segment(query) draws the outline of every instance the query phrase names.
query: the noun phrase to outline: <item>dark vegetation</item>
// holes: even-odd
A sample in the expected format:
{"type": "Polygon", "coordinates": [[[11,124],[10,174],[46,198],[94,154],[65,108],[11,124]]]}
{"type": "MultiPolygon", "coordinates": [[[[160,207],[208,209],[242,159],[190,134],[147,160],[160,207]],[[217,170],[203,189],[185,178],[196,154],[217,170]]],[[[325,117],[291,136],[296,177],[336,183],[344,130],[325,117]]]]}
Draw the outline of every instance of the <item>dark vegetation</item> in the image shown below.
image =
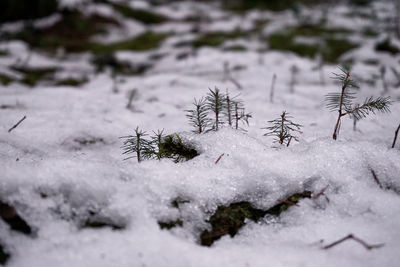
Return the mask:
{"type": "Polygon", "coordinates": [[[351,33],[348,30],[339,28],[333,29],[326,28],[320,25],[304,24],[286,30],[282,32],[278,32],[271,35],[267,38],[267,41],[270,49],[286,51],[291,51],[301,56],[313,58],[320,54],[325,62],[337,63],[341,55],[359,46],[342,37],[351,33]],[[316,42],[315,44],[303,43],[296,42],[296,37],[314,38],[316,42]]]}
{"type": "Polygon", "coordinates": [[[0,201],[0,216],[5,223],[9,225],[10,228],[15,231],[18,232],[29,235],[32,233],[32,229],[29,225],[18,213],[14,207],[6,203],[0,201]]]}
{"type": "Polygon", "coordinates": [[[28,0],[30,1],[22,0],[0,0],[0,23],[14,21],[23,20],[27,20],[40,18],[51,15],[57,11],[58,7],[58,0],[28,0]]]}
{"type": "Polygon", "coordinates": [[[213,215],[210,217],[209,222],[211,225],[211,230],[204,230],[201,235],[200,238],[201,245],[206,246],[210,246],[217,240],[226,235],[235,236],[241,227],[242,227],[246,224],[245,219],[256,222],[267,215],[278,216],[285,211],[291,206],[296,205],[298,201],[304,198],[311,198],[311,192],[305,190],[304,192],[291,195],[285,200],[281,200],[274,206],[266,210],[254,208],[250,202],[239,202],[233,203],[228,206],[219,206],[213,215]]]}

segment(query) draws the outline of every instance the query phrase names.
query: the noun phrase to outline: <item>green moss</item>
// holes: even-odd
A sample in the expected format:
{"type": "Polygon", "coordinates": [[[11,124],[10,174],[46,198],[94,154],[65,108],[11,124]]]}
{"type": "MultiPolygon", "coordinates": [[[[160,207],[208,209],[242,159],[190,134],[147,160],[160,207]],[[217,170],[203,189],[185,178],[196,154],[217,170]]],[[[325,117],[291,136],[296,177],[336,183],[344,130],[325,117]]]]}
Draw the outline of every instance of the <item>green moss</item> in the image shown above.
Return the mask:
{"type": "Polygon", "coordinates": [[[203,231],[200,237],[201,245],[206,246],[211,246],[213,242],[228,234],[232,237],[234,237],[241,227],[245,226],[245,219],[256,222],[261,218],[268,214],[274,216],[278,216],[285,211],[291,206],[296,204],[301,199],[311,197],[311,192],[306,191],[302,193],[297,193],[290,196],[285,200],[280,202],[271,208],[267,210],[256,209],[248,202],[239,202],[231,204],[228,206],[219,206],[214,214],[210,217],[209,222],[211,225],[211,231],[207,230],[203,231]]]}
{"type": "Polygon", "coordinates": [[[81,85],[87,82],[87,80],[86,78],[80,79],[78,79],[70,77],[69,78],[61,79],[63,80],[58,80],[56,83],[57,86],[69,86],[76,87],[81,85]]]}
{"type": "Polygon", "coordinates": [[[227,0],[223,1],[223,3],[224,8],[225,8],[232,11],[242,12],[246,11],[250,9],[266,9],[276,11],[281,11],[287,9],[296,7],[295,6],[297,1],[295,0],[267,0],[269,1],[263,0],[227,0]]]}
{"type": "Polygon", "coordinates": [[[110,25],[119,25],[118,21],[98,15],[93,15],[87,16],[75,10],[64,10],[62,13],[62,19],[49,27],[38,29],[33,27],[32,25],[24,27],[24,29],[17,33],[4,35],[4,38],[9,39],[18,39],[27,42],[31,47],[36,48],[55,51],[57,48],[62,47],[68,52],[79,52],[88,50],[90,46],[90,40],[94,35],[106,32],[106,27],[110,25]]]}
{"type": "Polygon", "coordinates": [[[181,138],[178,134],[174,134],[176,135],[169,135],[163,138],[160,144],[159,145],[157,156],[159,158],[169,158],[174,159],[175,163],[180,162],[184,160],[189,160],[199,155],[197,151],[194,148],[187,144],[184,144],[181,138]]]}
{"type": "Polygon", "coordinates": [[[139,9],[133,8],[127,5],[123,4],[116,3],[112,3],[112,5],[114,9],[125,17],[137,20],[145,24],[158,24],[163,23],[169,20],[166,16],[147,10],[143,9],[139,9]]]}
{"type": "Polygon", "coordinates": [[[39,81],[52,79],[53,75],[57,70],[56,68],[41,68],[21,67],[13,67],[12,69],[19,72],[25,76],[19,81],[29,86],[35,86],[39,81]]]}
{"type": "Polygon", "coordinates": [[[306,24],[270,35],[267,40],[269,44],[270,49],[285,51],[292,51],[300,56],[314,58],[317,54],[321,54],[326,62],[337,63],[339,57],[348,51],[359,46],[343,38],[335,37],[335,35],[346,35],[350,33],[348,30],[340,28],[330,29],[317,25],[312,25],[306,24]],[[305,44],[296,42],[296,37],[308,37],[320,40],[320,45],[316,44],[305,44]]]}
{"type": "Polygon", "coordinates": [[[113,43],[109,44],[104,44],[94,43],[90,45],[90,51],[97,53],[111,53],[117,51],[123,50],[142,51],[154,49],[158,48],[163,41],[169,36],[169,34],[163,33],[146,32],[134,38],[127,40],[113,43]]]}
{"type": "Polygon", "coordinates": [[[183,225],[183,221],[179,219],[178,219],[174,221],[163,222],[159,221],[158,223],[161,229],[167,229],[169,230],[175,227],[182,227],[183,225]]]}
{"type": "Polygon", "coordinates": [[[230,32],[212,32],[200,34],[198,37],[193,40],[180,42],[175,45],[175,47],[191,46],[194,48],[199,48],[207,46],[212,47],[217,47],[223,44],[225,41],[232,40],[240,38],[247,36],[248,35],[244,32],[237,30],[230,32]]]}
{"type": "Polygon", "coordinates": [[[96,72],[103,72],[107,67],[111,69],[113,73],[117,74],[130,75],[140,75],[144,73],[153,66],[150,64],[143,63],[132,65],[131,63],[118,60],[113,53],[107,52],[102,53],[96,53],[90,62],[96,67],[96,72]]]}
{"type": "Polygon", "coordinates": [[[7,50],[4,50],[0,49],[0,56],[7,56],[9,54],[7,50]]]}
{"type": "Polygon", "coordinates": [[[375,50],[378,51],[383,52],[387,52],[393,55],[398,54],[400,51],[400,49],[392,44],[389,38],[388,38],[380,42],[378,42],[375,46],[375,50]]]}
{"type": "Polygon", "coordinates": [[[14,81],[14,79],[7,75],[0,73],[0,82],[1,84],[6,86],[14,81]]]}
{"type": "Polygon", "coordinates": [[[238,52],[247,51],[247,48],[245,46],[239,45],[231,45],[233,46],[228,46],[223,49],[225,51],[231,51],[238,52]]]}

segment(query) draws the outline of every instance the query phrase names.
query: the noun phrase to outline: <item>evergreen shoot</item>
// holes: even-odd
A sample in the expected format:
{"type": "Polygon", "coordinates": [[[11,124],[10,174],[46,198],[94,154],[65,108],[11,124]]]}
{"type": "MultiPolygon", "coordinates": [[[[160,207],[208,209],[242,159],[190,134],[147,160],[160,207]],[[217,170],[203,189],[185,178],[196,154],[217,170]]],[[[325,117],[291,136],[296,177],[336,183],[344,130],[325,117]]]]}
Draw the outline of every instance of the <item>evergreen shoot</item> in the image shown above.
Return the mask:
{"type": "Polygon", "coordinates": [[[267,122],[272,125],[261,129],[265,129],[269,131],[263,135],[266,136],[274,136],[275,138],[275,142],[277,142],[282,145],[286,144],[288,147],[292,139],[298,141],[298,137],[292,135],[296,132],[300,132],[302,125],[294,123],[289,119],[294,118],[285,112],[287,111],[283,111],[279,118],[269,121],[267,122]]]}
{"type": "Polygon", "coordinates": [[[390,107],[391,102],[389,97],[380,97],[376,98],[370,97],[366,99],[363,104],[353,104],[353,100],[355,99],[355,93],[351,90],[358,87],[357,83],[350,78],[350,71],[341,68],[342,74],[333,74],[336,76],[333,78],[341,82],[341,93],[330,93],[325,97],[326,105],[331,111],[337,111],[338,115],[333,134],[333,139],[336,140],[340,130],[341,118],[347,115],[351,118],[358,120],[367,117],[371,113],[375,114],[378,111],[384,113],[390,112],[390,107]]]}
{"type": "Polygon", "coordinates": [[[206,97],[206,103],[205,105],[208,111],[209,111],[214,114],[213,130],[218,131],[219,127],[219,126],[223,124],[223,121],[221,120],[221,116],[224,109],[226,105],[226,99],[225,94],[221,93],[219,89],[215,87],[215,89],[213,90],[209,89],[209,92],[206,97]]]}
{"type": "Polygon", "coordinates": [[[206,132],[208,127],[212,124],[212,120],[207,117],[208,111],[204,98],[202,98],[199,100],[194,99],[193,106],[194,104],[194,109],[192,110],[186,110],[187,114],[188,115],[186,115],[189,120],[191,125],[195,128],[192,132],[200,134],[206,132]]]}
{"type": "Polygon", "coordinates": [[[160,160],[163,156],[164,155],[163,142],[164,137],[163,134],[164,130],[157,130],[159,131],[155,132],[153,130],[154,136],[151,137],[153,146],[156,149],[153,149],[155,155],[158,160],[160,160]]]}
{"type": "Polygon", "coordinates": [[[155,152],[153,146],[152,142],[145,139],[143,138],[148,135],[143,131],[141,130],[137,127],[135,130],[135,135],[120,137],[126,139],[124,142],[122,147],[124,155],[135,154],[125,159],[129,159],[135,157],[137,158],[138,162],[140,162],[145,159],[149,159],[153,157],[155,152]]]}

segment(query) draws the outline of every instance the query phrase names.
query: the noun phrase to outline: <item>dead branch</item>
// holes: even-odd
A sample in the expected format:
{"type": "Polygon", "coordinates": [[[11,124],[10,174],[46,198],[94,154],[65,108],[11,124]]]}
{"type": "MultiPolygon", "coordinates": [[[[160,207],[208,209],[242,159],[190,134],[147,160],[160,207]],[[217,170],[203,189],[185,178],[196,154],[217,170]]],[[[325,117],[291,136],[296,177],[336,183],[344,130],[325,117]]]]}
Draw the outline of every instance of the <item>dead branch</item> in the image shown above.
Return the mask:
{"type": "Polygon", "coordinates": [[[18,121],[15,125],[8,130],[9,133],[13,130],[19,126],[19,124],[21,124],[26,118],[26,116],[23,117],[23,118],[18,121]]]}
{"type": "Polygon", "coordinates": [[[218,163],[224,155],[224,154],[225,153],[221,154],[215,162],[215,164],[219,164],[218,163]]]}
{"type": "Polygon", "coordinates": [[[323,196],[325,192],[329,186],[328,184],[326,187],[325,187],[319,192],[312,197],[314,199],[318,199],[322,194],[323,196]]]}
{"type": "Polygon", "coordinates": [[[381,189],[383,189],[383,187],[378,177],[375,172],[371,167],[370,169],[371,173],[376,183],[378,184],[381,189]]]}
{"type": "Polygon", "coordinates": [[[400,123],[396,131],[395,132],[394,140],[393,141],[392,148],[394,148],[396,143],[398,134],[400,129],[400,123]]]}
{"type": "Polygon", "coordinates": [[[363,246],[368,250],[379,248],[385,245],[383,244],[370,245],[361,239],[357,237],[352,234],[349,234],[349,235],[334,242],[330,244],[323,247],[325,250],[329,249],[347,240],[351,239],[357,242],[363,246]]]}

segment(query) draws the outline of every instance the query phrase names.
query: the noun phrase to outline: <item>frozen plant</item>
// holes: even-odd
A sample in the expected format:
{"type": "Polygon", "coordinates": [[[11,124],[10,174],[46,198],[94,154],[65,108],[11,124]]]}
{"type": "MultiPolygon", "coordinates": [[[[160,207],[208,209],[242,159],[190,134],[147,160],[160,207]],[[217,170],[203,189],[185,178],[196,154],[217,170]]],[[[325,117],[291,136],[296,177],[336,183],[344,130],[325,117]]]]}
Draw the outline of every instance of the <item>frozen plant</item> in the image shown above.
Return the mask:
{"type": "Polygon", "coordinates": [[[226,105],[226,98],[224,94],[220,92],[220,91],[216,86],[214,90],[209,89],[209,92],[206,97],[206,102],[205,107],[206,105],[207,110],[214,114],[213,130],[218,131],[220,125],[223,124],[221,117],[223,111],[226,105]]]}
{"type": "Polygon", "coordinates": [[[238,100],[233,102],[234,107],[234,111],[235,129],[238,130],[239,128],[239,121],[240,121],[248,125],[249,125],[249,121],[248,123],[249,118],[253,118],[252,117],[251,113],[246,113],[245,110],[244,106],[242,101],[238,100]]]}
{"type": "Polygon", "coordinates": [[[263,128],[261,128],[269,131],[263,135],[266,136],[274,136],[275,138],[275,142],[277,142],[282,145],[285,144],[289,146],[292,139],[298,141],[298,137],[294,135],[293,134],[297,132],[300,133],[300,128],[301,130],[302,125],[294,123],[289,119],[294,118],[285,112],[287,111],[283,111],[279,118],[269,121],[268,122],[268,123],[273,125],[271,126],[263,128]]]}
{"type": "Polygon", "coordinates": [[[143,131],[139,129],[139,127],[138,126],[135,130],[135,135],[120,137],[126,139],[124,142],[122,147],[124,155],[135,154],[125,159],[129,159],[135,157],[137,158],[138,162],[140,162],[145,159],[149,159],[153,157],[155,153],[153,145],[153,142],[150,141],[143,138],[148,135],[143,131]]]}
{"type": "Polygon", "coordinates": [[[163,157],[164,154],[163,143],[164,136],[163,135],[164,130],[157,130],[159,131],[155,132],[153,130],[154,136],[151,137],[153,146],[154,147],[153,149],[155,157],[159,160],[163,157]]]}
{"type": "Polygon", "coordinates": [[[211,125],[212,121],[207,116],[208,112],[206,104],[204,98],[202,98],[199,100],[194,99],[193,106],[194,104],[194,109],[192,110],[186,110],[187,114],[186,116],[189,120],[191,125],[195,128],[192,132],[200,134],[206,132],[208,127],[211,125]]]}
{"type": "Polygon", "coordinates": [[[365,117],[371,113],[371,112],[375,114],[376,111],[383,112],[383,113],[390,112],[390,107],[391,102],[389,97],[379,97],[375,99],[372,97],[367,98],[362,105],[352,103],[355,98],[355,93],[351,89],[359,87],[356,82],[350,78],[350,71],[341,68],[342,74],[333,74],[336,76],[333,78],[341,82],[341,93],[330,93],[325,97],[326,105],[331,111],[338,111],[338,117],[334,129],[333,135],[333,139],[336,140],[340,130],[341,118],[347,115],[358,120],[365,117]]]}

